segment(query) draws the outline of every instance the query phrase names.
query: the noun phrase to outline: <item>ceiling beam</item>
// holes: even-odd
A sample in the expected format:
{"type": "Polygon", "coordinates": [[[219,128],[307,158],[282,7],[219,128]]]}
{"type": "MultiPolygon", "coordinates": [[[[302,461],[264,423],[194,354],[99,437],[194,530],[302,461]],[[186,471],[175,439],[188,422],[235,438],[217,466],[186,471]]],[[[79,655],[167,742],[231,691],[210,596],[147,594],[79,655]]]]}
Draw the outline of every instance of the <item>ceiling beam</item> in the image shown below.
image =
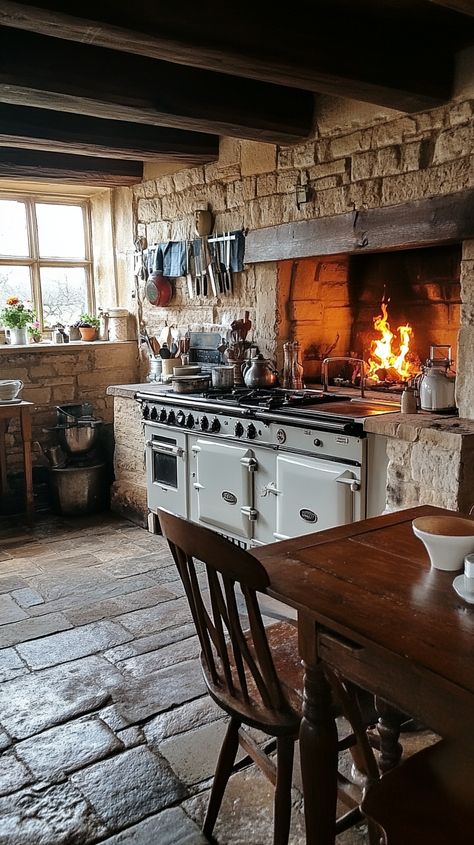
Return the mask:
{"type": "Polygon", "coordinates": [[[168,127],[178,130],[224,135],[276,143],[294,143],[307,137],[312,126],[314,99],[310,93],[167,63],[28,33],[0,28],[0,102],[70,112],[91,117],[168,127]]]}
{"type": "Polygon", "coordinates": [[[143,163],[138,161],[122,161],[93,157],[68,155],[28,150],[20,150],[9,148],[0,148],[0,178],[20,180],[38,180],[52,182],[110,187],[128,186],[143,181],[143,163]]]}
{"type": "Polygon", "coordinates": [[[447,28],[444,39],[431,37],[428,27],[412,33],[409,23],[386,17],[389,12],[381,3],[346,3],[342,0],[325,3],[304,3],[297,15],[299,31],[290,17],[276,34],[272,30],[274,11],[269,11],[266,20],[258,4],[252,3],[250,22],[242,4],[230,13],[225,7],[210,13],[195,3],[162,8],[162,4],[140,4],[139,9],[119,1],[112,5],[70,2],[67,15],[56,2],[43,4],[54,9],[3,0],[0,6],[0,25],[148,57],[171,63],[317,92],[364,100],[408,112],[434,107],[449,99],[453,73],[447,50],[447,28]],[[433,62],[433,46],[436,50],[436,62],[433,62]]]}
{"type": "Polygon", "coordinates": [[[146,160],[174,162],[185,165],[197,165],[216,160],[218,156],[219,138],[208,134],[181,131],[167,128],[128,123],[18,106],[0,104],[0,147],[13,147],[71,154],[135,160],[146,160]]]}
{"type": "Polygon", "coordinates": [[[430,0],[435,4],[467,15],[474,16],[474,5],[473,0],[430,0]]]}

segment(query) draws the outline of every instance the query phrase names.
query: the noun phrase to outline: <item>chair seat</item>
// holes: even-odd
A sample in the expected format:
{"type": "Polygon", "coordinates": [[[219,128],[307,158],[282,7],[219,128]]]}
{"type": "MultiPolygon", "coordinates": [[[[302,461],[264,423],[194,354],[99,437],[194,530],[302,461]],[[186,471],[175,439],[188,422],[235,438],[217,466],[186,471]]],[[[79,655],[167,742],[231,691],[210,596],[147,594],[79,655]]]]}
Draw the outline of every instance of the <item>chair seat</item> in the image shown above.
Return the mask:
{"type": "Polygon", "coordinates": [[[369,789],[361,805],[363,812],[383,828],[387,835],[388,845],[406,845],[411,842],[421,845],[451,845],[472,841],[474,826],[474,783],[473,779],[474,749],[470,752],[465,748],[455,747],[447,742],[440,742],[413,755],[396,768],[387,773],[369,789]]]}

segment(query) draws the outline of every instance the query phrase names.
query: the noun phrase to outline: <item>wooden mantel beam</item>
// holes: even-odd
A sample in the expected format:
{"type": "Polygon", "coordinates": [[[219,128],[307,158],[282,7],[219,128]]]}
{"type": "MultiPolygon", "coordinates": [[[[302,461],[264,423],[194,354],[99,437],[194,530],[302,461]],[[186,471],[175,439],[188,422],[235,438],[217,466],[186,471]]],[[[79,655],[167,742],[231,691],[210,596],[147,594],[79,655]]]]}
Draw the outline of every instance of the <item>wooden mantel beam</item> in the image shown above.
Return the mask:
{"type": "Polygon", "coordinates": [[[219,138],[212,135],[88,117],[33,108],[0,104],[0,147],[12,147],[62,153],[134,160],[170,161],[185,165],[197,165],[216,160],[218,156],[219,138]]]}
{"type": "Polygon", "coordinates": [[[128,186],[143,181],[143,163],[138,161],[120,161],[113,159],[60,154],[30,150],[0,148],[0,178],[20,180],[38,180],[52,182],[110,187],[128,186]]]}
{"type": "Polygon", "coordinates": [[[312,125],[314,98],[307,92],[176,65],[93,46],[73,43],[30,33],[0,28],[0,102],[85,115],[91,117],[146,124],[191,132],[199,132],[278,143],[292,143],[307,138],[312,125]]]}
{"type": "Polygon", "coordinates": [[[369,209],[305,221],[284,224],[250,231],[246,239],[245,262],[254,263],[327,255],[346,254],[352,255],[457,242],[474,237],[474,188],[444,196],[433,197],[388,207],[369,209]]]}
{"type": "MultiPolygon", "coordinates": [[[[422,30],[412,31],[409,18],[401,21],[395,5],[367,0],[355,4],[346,0],[321,0],[317,3],[301,0],[295,16],[289,15],[283,24],[270,5],[241,0],[237,8],[226,5],[210,9],[186,0],[179,4],[133,4],[119,0],[114,5],[72,0],[67,5],[67,12],[56,2],[25,3],[3,0],[0,6],[0,25],[155,59],[172,64],[306,90],[363,100],[409,112],[434,107],[449,99],[453,75],[450,50],[448,46],[449,27],[430,29],[428,20],[422,30]]],[[[263,96],[259,103],[264,110],[267,105],[263,96]]]]}

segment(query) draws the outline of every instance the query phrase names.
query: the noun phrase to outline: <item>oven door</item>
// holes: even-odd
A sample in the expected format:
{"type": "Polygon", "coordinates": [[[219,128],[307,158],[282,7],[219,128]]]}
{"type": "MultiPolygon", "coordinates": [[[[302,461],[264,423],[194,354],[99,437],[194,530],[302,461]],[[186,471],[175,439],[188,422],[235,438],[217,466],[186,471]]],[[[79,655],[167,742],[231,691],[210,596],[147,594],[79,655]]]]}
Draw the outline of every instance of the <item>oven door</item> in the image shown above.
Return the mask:
{"type": "Polygon", "coordinates": [[[274,535],[276,539],[285,539],[348,523],[354,521],[358,508],[354,500],[360,495],[360,467],[338,463],[309,456],[279,454],[277,458],[276,487],[276,530],[274,535]]]}
{"type": "Polygon", "coordinates": [[[145,426],[146,442],[146,465],[148,506],[150,510],[154,511],[159,507],[163,507],[187,518],[187,453],[186,434],[179,432],[174,432],[167,429],[163,431],[151,426],[145,426]]]}
{"type": "Polygon", "coordinates": [[[254,473],[257,468],[257,463],[253,450],[243,446],[232,445],[207,439],[198,439],[192,447],[194,465],[193,482],[193,493],[196,497],[196,514],[198,521],[234,537],[249,539],[253,537],[253,531],[257,513],[254,509],[254,473]]]}

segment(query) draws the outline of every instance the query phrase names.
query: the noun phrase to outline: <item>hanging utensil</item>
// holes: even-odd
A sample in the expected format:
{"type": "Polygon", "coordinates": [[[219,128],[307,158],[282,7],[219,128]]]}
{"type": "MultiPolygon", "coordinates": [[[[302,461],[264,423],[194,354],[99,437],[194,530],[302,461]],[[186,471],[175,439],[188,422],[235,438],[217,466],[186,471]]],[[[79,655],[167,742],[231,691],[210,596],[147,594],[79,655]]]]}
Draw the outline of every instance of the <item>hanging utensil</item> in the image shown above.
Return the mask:
{"type": "Polygon", "coordinates": [[[170,358],[171,356],[171,352],[169,348],[167,343],[163,343],[161,346],[159,354],[162,359],[162,360],[166,360],[170,358]]]}
{"type": "Polygon", "coordinates": [[[191,267],[190,263],[191,259],[190,253],[191,249],[190,241],[186,241],[186,280],[189,299],[194,299],[194,286],[193,277],[191,273],[191,267]]]}
{"type": "Polygon", "coordinates": [[[205,235],[202,239],[203,261],[208,276],[213,296],[217,296],[217,289],[212,257],[210,251],[207,237],[205,235]]]}
{"type": "Polygon", "coordinates": [[[225,235],[225,276],[226,290],[228,295],[233,295],[233,290],[232,277],[230,265],[230,239],[231,235],[228,231],[225,235]]]}

